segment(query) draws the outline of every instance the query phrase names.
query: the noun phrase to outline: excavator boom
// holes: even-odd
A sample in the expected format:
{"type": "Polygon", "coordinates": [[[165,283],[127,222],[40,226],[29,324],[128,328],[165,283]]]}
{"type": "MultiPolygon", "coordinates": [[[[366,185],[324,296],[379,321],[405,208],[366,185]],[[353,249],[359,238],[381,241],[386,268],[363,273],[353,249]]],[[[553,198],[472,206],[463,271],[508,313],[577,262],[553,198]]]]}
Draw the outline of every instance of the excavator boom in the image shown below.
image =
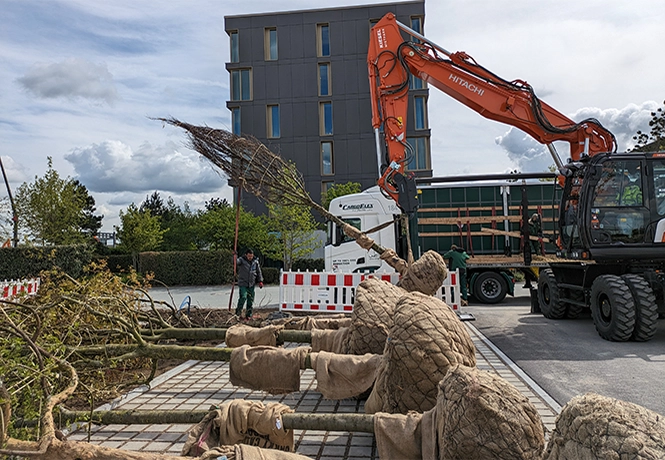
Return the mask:
{"type": "Polygon", "coordinates": [[[409,74],[416,76],[487,118],[513,126],[527,133],[539,142],[548,145],[558,167],[562,171],[563,165],[551,145],[555,141],[564,141],[570,143],[570,154],[573,161],[577,161],[585,154],[592,156],[604,152],[615,152],[616,141],[613,135],[594,118],[576,122],[539,100],[530,84],[521,80],[507,81],[479,65],[465,52],[450,53],[396,20],[392,12],[388,14],[372,28],[368,53],[368,66],[373,115],[372,122],[377,142],[377,155],[381,161],[380,133],[382,129],[388,161],[382,168],[379,186],[398,202],[404,212],[413,212],[400,204],[414,202],[399,197],[405,166],[408,162],[410,146],[406,143],[406,118],[408,107],[409,74]],[[401,31],[412,36],[412,40],[404,40],[401,31]]]}

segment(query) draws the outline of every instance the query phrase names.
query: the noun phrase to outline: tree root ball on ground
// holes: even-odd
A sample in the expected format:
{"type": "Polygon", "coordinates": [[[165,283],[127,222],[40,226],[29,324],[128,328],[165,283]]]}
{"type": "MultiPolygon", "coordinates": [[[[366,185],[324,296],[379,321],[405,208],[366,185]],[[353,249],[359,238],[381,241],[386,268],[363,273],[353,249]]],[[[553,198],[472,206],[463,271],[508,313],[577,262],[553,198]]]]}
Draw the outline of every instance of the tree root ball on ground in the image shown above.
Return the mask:
{"type": "Polygon", "coordinates": [[[430,250],[422,255],[419,259],[410,266],[397,285],[410,292],[420,292],[427,295],[434,295],[443,284],[448,274],[448,269],[442,256],[437,252],[430,250]]]}
{"type": "Polygon", "coordinates": [[[592,393],[588,393],[573,398],[566,404],[557,418],[555,429],[551,436],[544,459],[549,460],[635,459],[665,459],[665,420],[663,416],[639,405],[592,393]]]}
{"type": "Polygon", "coordinates": [[[393,319],[394,323],[389,333],[381,363],[378,369],[374,388],[365,406],[366,413],[384,412],[405,414],[412,409],[423,413],[436,405],[439,381],[445,376],[450,367],[460,364],[472,367],[476,365],[475,348],[466,328],[453,311],[442,300],[417,292],[411,292],[402,297],[396,305],[393,319]]]}
{"type": "Polygon", "coordinates": [[[459,459],[470,460],[501,459],[509,460],[522,459],[541,459],[545,444],[543,423],[537,410],[530,401],[511,384],[499,376],[489,372],[463,366],[454,366],[441,381],[437,407],[437,422],[440,453],[440,459],[459,459]]]}
{"type": "Polygon", "coordinates": [[[348,350],[350,354],[362,355],[367,353],[378,354],[383,353],[388,333],[393,323],[393,317],[395,306],[399,300],[407,291],[388,282],[377,278],[368,278],[360,283],[357,287],[348,339],[348,350]]]}

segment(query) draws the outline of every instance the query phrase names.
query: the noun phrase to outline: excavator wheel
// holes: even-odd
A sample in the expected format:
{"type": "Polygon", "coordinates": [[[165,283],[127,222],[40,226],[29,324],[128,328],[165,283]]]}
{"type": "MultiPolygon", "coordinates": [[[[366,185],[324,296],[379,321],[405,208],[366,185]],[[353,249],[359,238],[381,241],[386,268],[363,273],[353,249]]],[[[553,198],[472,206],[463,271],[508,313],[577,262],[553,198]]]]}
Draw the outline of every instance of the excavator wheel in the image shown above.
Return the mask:
{"type": "MultiPolygon", "coordinates": [[[[584,313],[585,307],[576,304],[568,303],[567,306],[566,313],[565,317],[569,319],[576,319],[580,317],[584,313]]],[[[584,293],[579,291],[572,291],[569,295],[574,299],[578,301],[584,301],[584,293]]]]}
{"type": "Polygon", "coordinates": [[[635,302],[628,286],[624,279],[618,276],[608,274],[597,277],[592,284],[591,295],[591,307],[593,320],[598,334],[603,338],[610,341],[626,341],[631,339],[635,325],[635,302]]]}
{"type": "Polygon", "coordinates": [[[567,305],[560,300],[560,294],[558,284],[551,268],[540,271],[538,282],[538,295],[541,312],[547,319],[560,319],[565,317],[567,305]]]}
{"type": "Polygon", "coordinates": [[[648,282],[642,276],[634,274],[626,274],[621,276],[630,289],[635,306],[635,324],[633,333],[631,339],[637,341],[647,341],[653,338],[657,328],[658,314],[658,308],[654,294],[648,282]]]}

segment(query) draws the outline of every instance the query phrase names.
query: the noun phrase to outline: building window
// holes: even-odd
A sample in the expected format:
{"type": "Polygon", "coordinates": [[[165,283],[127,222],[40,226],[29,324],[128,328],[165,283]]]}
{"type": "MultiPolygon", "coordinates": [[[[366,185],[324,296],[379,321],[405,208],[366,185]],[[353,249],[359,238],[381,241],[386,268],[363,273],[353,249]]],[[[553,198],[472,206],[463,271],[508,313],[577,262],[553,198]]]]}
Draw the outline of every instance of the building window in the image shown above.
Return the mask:
{"type": "Polygon", "coordinates": [[[325,57],[330,56],[330,43],[329,28],[329,24],[317,24],[317,55],[320,57],[325,57]]]}
{"type": "Polygon", "coordinates": [[[231,109],[232,121],[232,133],[236,135],[240,135],[241,133],[241,111],[240,107],[236,107],[231,109]]]}
{"type": "Polygon", "coordinates": [[[319,96],[329,96],[332,94],[331,89],[330,75],[331,65],[328,63],[320,63],[319,66],[319,96]]]}
{"type": "MultiPolygon", "coordinates": [[[[425,86],[423,80],[411,74],[409,76],[409,89],[412,90],[423,89],[425,86]]],[[[419,16],[411,17],[410,25],[412,29],[422,35],[423,33],[423,28],[422,24],[423,18],[419,16]]],[[[411,40],[417,43],[421,42],[418,39],[411,37],[411,40]]]]}
{"type": "Polygon", "coordinates": [[[333,150],[333,143],[328,141],[329,142],[321,142],[321,171],[322,175],[334,175],[333,150]]]}
{"type": "Polygon", "coordinates": [[[406,140],[411,147],[409,150],[410,157],[407,165],[407,169],[412,171],[417,170],[429,170],[429,160],[428,137],[414,137],[406,140]]]}
{"type": "Polygon", "coordinates": [[[426,86],[424,86],[424,81],[412,74],[410,74],[409,77],[409,89],[411,90],[415,90],[422,89],[426,86]]]}
{"type": "Polygon", "coordinates": [[[410,28],[416,32],[417,32],[422,35],[423,33],[422,21],[422,17],[418,16],[414,16],[416,17],[411,17],[411,24],[410,28]]]}
{"type": "Polygon", "coordinates": [[[236,70],[231,70],[231,101],[251,100],[251,69],[240,69],[236,70]]]}
{"type": "Polygon", "coordinates": [[[415,96],[414,99],[414,109],[415,113],[414,122],[415,120],[414,126],[416,130],[423,130],[428,128],[427,114],[426,107],[426,98],[422,96],[415,96]]]}
{"type": "Polygon", "coordinates": [[[321,181],[321,192],[322,198],[334,185],[334,181],[321,181]]]}
{"type": "Polygon", "coordinates": [[[320,102],[320,135],[333,135],[333,123],[332,102],[320,102]]]}
{"type": "Polygon", "coordinates": [[[279,105],[267,105],[267,138],[280,138],[280,116],[279,105]]]}
{"type": "Polygon", "coordinates": [[[265,60],[278,60],[277,34],[277,28],[266,28],[264,38],[265,60]]]}
{"type": "Polygon", "coordinates": [[[237,31],[229,31],[230,39],[230,62],[235,63],[239,62],[239,36],[237,31]]]}

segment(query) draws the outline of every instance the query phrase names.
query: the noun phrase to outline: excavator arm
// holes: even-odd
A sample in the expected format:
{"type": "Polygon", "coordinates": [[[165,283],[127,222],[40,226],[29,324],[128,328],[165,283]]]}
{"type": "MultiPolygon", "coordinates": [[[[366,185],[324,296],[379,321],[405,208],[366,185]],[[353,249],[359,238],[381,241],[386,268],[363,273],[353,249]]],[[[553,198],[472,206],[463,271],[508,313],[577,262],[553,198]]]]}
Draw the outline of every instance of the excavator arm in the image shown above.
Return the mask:
{"type": "Polygon", "coordinates": [[[377,184],[399,204],[404,212],[412,213],[417,205],[417,198],[400,196],[403,192],[415,194],[415,186],[410,186],[405,170],[411,154],[411,148],[406,141],[406,124],[408,105],[409,74],[418,77],[487,118],[513,126],[527,133],[539,142],[547,145],[559,170],[563,175],[565,167],[552,144],[556,140],[570,143],[570,155],[574,162],[583,156],[616,151],[616,139],[597,119],[591,119],[575,122],[537,98],[533,89],[527,82],[520,80],[506,81],[478,64],[465,52],[450,53],[396,20],[394,14],[388,13],[372,28],[368,53],[368,64],[372,109],[372,123],[375,134],[381,176],[377,184]],[[381,131],[383,131],[387,162],[383,160],[381,145],[381,131]],[[411,36],[412,40],[404,40],[401,31],[411,36]]]}

